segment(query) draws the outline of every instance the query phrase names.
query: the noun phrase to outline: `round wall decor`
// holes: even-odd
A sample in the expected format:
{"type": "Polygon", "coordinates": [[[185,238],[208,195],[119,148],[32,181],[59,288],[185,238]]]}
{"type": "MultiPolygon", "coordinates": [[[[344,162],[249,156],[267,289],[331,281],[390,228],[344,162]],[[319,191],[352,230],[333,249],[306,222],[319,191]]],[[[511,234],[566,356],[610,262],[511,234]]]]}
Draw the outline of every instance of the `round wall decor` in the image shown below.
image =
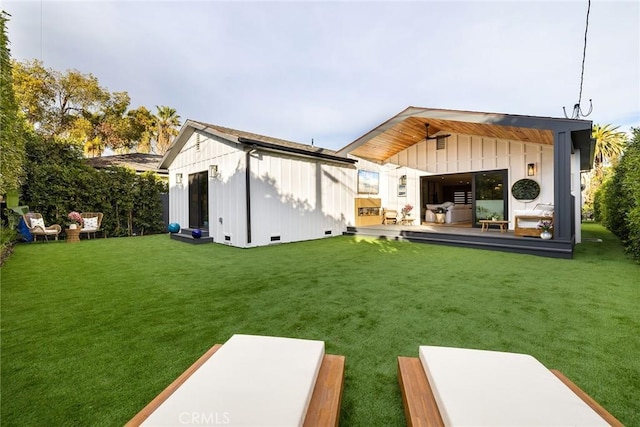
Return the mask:
{"type": "Polygon", "coordinates": [[[531,179],[520,179],[514,183],[511,189],[512,194],[515,199],[520,200],[534,200],[539,196],[540,192],[540,188],[539,184],[535,181],[531,179]]]}

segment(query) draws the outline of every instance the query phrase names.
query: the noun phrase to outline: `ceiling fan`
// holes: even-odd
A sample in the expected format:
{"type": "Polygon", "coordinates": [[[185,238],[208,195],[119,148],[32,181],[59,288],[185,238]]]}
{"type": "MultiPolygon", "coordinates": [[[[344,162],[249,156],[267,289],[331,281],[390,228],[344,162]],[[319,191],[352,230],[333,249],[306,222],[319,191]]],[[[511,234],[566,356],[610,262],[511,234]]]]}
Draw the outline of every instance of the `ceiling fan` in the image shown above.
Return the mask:
{"type": "Polygon", "coordinates": [[[438,142],[442,141],[446,138],[452,135],[448,134],[432,136],[429,136],[429,123],[425,123],[426,135],[425,139],[428,140],[438,140],[438,142]]]}

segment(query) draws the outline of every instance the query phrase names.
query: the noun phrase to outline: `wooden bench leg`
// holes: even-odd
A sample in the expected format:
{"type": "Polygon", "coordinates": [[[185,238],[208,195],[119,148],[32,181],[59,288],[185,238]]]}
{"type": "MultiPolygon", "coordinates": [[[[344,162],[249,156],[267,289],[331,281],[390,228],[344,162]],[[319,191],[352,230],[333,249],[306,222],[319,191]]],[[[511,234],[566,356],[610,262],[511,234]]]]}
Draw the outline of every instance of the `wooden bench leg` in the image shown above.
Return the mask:
{"type": "Polygon", "coordinates": [[[304,423],[304,427],[337,427],[339,423],[341,402],[344,380],[345,357],[338,355],[325,355],[319,372],[316,381],[313,393],[307,412],[304,423]]]}
{"type": "Polygon", "coordinates": [[[408,427],[444,427],[444,423],[442,419],[434,396],[419,358],[403,357],[398,357],[398,377],[404,406],[406,421],[408,427]]]}

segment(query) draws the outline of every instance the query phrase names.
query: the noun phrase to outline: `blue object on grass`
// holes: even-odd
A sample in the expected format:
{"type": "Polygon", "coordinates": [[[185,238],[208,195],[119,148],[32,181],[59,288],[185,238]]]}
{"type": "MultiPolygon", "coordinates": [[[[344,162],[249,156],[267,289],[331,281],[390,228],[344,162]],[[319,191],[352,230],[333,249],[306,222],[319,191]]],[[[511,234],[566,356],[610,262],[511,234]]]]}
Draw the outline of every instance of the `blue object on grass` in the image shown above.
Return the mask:
{"type": "Polygon", "coordinates": [[[180,231],[180,226],[179,224],[174,222],[175,223],[170,223],[168,226],[168,231],[171,233],[176,233],[180,231]]]}
{"type": "Polygon", "coordinates": [[[21,217],[20,217],[18,225],[17,224],[17,229],[24,241],[28,242],[32,242],[33,240],[33,236],[25,222],[23,218],[21,217]]]}
{"type": "Polygon", "coordinates": [[[198,239],[202,237],[202,231],[199,229],[194,229],[192,232],[192,234],[193,238],[198,239]]]}

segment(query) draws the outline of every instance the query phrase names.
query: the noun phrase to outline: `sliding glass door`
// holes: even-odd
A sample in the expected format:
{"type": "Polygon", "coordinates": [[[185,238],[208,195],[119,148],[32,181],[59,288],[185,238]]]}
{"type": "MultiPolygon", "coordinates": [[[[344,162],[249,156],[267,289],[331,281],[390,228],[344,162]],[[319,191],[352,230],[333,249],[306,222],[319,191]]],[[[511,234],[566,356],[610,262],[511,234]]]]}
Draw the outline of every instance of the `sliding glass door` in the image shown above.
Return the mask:
{"type": "Polygon", "coordinates": [[[479,226],[479,220],[488,219],[492,219],[505,220],[508,211],[507,202],[508,191],[507,186],[507,170],[479,172],[474,174],[474,194],[475,198],[474,221],[475,225],[479,226]]]}

